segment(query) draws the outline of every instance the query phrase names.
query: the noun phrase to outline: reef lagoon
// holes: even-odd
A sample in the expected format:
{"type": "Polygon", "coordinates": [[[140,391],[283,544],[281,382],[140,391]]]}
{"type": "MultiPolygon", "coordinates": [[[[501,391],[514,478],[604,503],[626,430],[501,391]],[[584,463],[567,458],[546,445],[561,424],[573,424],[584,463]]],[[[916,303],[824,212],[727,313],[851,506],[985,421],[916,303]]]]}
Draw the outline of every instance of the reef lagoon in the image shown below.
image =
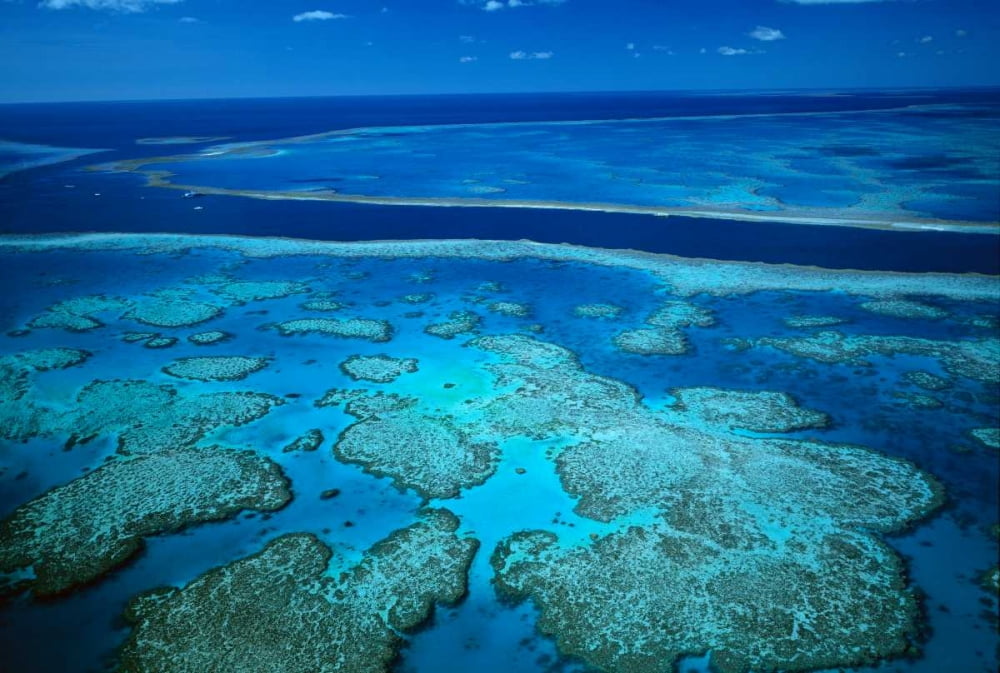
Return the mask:
{"type": "MultiPolygon", "coordinates": [[[[832,671],[922,673],[995,671],[1000,660],[997,571],[1000,487],[1000,287],[996,273],[997,219],[986,198],[1000,183],[980,130],[994,120],[993,92],[903,92],[849,96],[618,96],[425,100],[201,103],[202,115],[182,115],[193,103],[2,107],[14,143],[106,148],[105,155],[59,155],[60,162],[16,171],[1,181],[0,410],[0,671],[85,671],[658,672],[832,671]],[[434,207],[301,201],[295,181],[342,170],[337,138],[385,149],[434,139],[479,161],[539,133],[571,154],[566,163],[602,161],[591,150],[635,153],[612,139],[670,124],[712,124],[725,145],[776,110],[807,126],[859,118],[851,154],[812,151],[802,172],[788,156],[770,165],[799,175],[764,195],[779,220],[684,218],[557,209],[439,206],[456,228],[438,227],[434,207]],[[144,174],[165,146],[196,146],[191,159],[174,163],[180,185],[197,172],[199,191],[187,197],[144,174]],[[383,131],[323,136],[308,160],[332,171],[315,175],[280,158],[310,143],[288,143],[272,154],[273,140],[364,127],[383,131]],[[941,130],[886,156],[885,138],[910,124],[941,130]],[[517,240],[522,216],[540,230],[551,215],[550,241],[517,240]],[[867,185],[892,192],[870,212],[857,184],[861,170],[867,185]],[[836,188],[813,182],[831,161],[849,173],[836,188]],[[810,205],[789,195],[807,191],[821,200],[850,192],[858,199],[810,205]],[[479,218],[506,225],[506,236],[488,240],[479,218]],[[745,245],[718,243],[720,232],[740,231],[745,245]],[[771,232],[787,232],[786,247],[767,243],[771,232]],[[902,217],[909,232],[882,226],[902,217]]],[[[389,174],[417,191],[387,188],[380,196],[466,198],[408,179],[419,159],[381,164],[380,186],[389,174]]],[[[635,180],[609,200],[629,210],[646,190],[635,180]]],[[[546,205],[573,198],[531,179],[546,205]]],[[[446,159],[449,189],[471,168],[446,159]]]]}

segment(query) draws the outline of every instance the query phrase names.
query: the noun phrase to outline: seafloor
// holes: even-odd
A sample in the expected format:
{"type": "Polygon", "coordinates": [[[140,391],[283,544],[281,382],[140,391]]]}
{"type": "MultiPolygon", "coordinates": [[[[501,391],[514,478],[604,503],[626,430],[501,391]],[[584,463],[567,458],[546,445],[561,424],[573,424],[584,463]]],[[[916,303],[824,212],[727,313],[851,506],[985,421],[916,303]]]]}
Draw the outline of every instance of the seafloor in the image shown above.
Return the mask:
{"type": "Polygon", "coordinates": [[[79,671],[537,671],[796,671],[838,669],[919,672],[996,670],[1000,655],[996,616],[1000,350],[995,276],[858,272],[710,261],[517,242],[413,242],[346,244],[231,237],[97,234],[0,238],[0,264],[13,291],[0,295],[0,622],[5,671],[79,671]]]}

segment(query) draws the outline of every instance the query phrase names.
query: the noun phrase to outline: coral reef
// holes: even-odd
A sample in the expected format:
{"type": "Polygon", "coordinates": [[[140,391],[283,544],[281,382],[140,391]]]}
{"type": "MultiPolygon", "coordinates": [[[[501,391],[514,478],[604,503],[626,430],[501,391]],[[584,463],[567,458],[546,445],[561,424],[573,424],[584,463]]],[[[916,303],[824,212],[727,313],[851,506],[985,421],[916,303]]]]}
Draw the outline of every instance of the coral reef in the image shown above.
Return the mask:
{"type": "Polygon", "coordinates": [[[1000,428],[996,427],[980,428],[971,430],[970,433],[973,437],[986,447],[994,449],[1000,449],[1000,428]]]}
{"type": "Polygon", "coordinates": [[[160,333],[140,332],[129,331],[124,333],[121,338],[125,343],[131,343],[144,342],[159,337],[160,333]]]}
{"type": "Polygon", "coordinates": [[[523,241],[433,240],[354,242],[311,241],[276,238],[179,234],[136,234],[80,233],[47,236],[9,235],[0,240],[0,248],[28,253],[59,249],[132,251],[139,254],[181,253],[204,248],[227,250],[252,258],[328,255],[349,259],[369,257],[416,258],[454,258],[504,261],[521,258],[589,264],[611,268],[644,271],[659,279],[675,295],[689,297],[702,293],[717,296],[743,295],[761,291],[806,292],[838,291],[857,296],[881,298],[907,296],[945,297],[959,301],[979,300],[996,301],[995,278],[986,275],[968,274],[877,272],[743,262],[694,259],[634,251],[598,249],[571,245],[556,245],[523,241]]]}
{"type": "Polygon", "coordinates": [[[99,295],[88,295],[61,301],[48,308],[45,312],[29,321],[28,326],[32,328],[52,328],[61,329],[73,332],[81,332],[104,326],[102,322],[95,316],[102,313],[111,313],[117,315],[127,308],[129,303],[124,299],[99,295]]]}
{"type": "Polygon", "coordinates": [[[334,312],[342,310],[348,307],[348,304],[330,298],[313,296],[315,297],[299,305],[303,310],[321,312],[334,312]]]}
{"type": "Polygon", "coordinates": [[[554,636],[560,651],[606,671],[664,672],[683,656],[711,650],[713,669],[722,673],[753,671],[805,671],[874,663],[885,655],[906,651],[918,611],[916,598],[904,588],[901,564],[890,547],[872,538],[845,532],[819,538],[808,560],[795,555],[739,554],[671,530],[632,528],[603,537],[589,547],[561,546],[551,532],[519,533],[501,544],[492,558],[499,593],[514,600],[530,596],[541,611],[538,630],[554,636]]]}
{"type": "Polygon", "coordinates": [[[458,520],[447,510],[429,510],[413,525],[397,531],[368,550],[359,564],[335,576],[327,570],[333,556],[329,548],[311,534],[287,534],[273,541],[257,554],[209,571],[180,589],[168,587],[139,596],[129,605],[126,615],[134,629],[121,654],[122,673],[201,673],[212,670],[281,671],[288,673],[382,673],[388,671],[403,641],[398,633],[412,630],[429,619],[434,603],[455,604],[465,595],[467,572],[478,546],[477,540],[457,537],[458,520]]]}
{"type": "Polygon", "coordinates": [[[146,325],[168,328],[191,327],[208,321],[218,317],[223,313],[222,307],[212,304],[202,302],[186,300],[180,301],[173,296],[162,296],[141,297],[122,317],[146,325]]]}
{"type": "Polygon", "coordinates": [[[283,453],[297,452],[304,451],[308,452],[317,450],[322,444],[324,440],[324,435],[320,429],[315,428],[309,430],[305,433],[294,440],[283,448],[283,453]]]}
{"type": "Polygon", "coordinates": [[[615,305],[604,303],[599,304],[585,304],[574,307],[573,312],[575,316],[579,317],[603,319],[613,319],[619,317],[625,309],[615,305]]]}
{"type": "Polygon", "coordinates": [[[531,316],[532,310],[527,304],[505,301],[491,303],[488,308],[491,312],[510,317],[516,317],[523,318],[531,316]]]}
{"type": "Polygon", "coordinates": [[[144,343],[144,347],[152,349],[163,349],[172,347],[178,343],[178,339],[175,337],[155,336],[144,343]]]}
{"type": "Polygon", "coordinates": [[[212,345],[233,339],[233,335],[223,331],[214,330],[196,333],[188,336],[188,341],[196,345],[212,345]]]}
{"type": "Polygon", "coordinates": [[[281,399],[269,394],[252,392],[220,392],[189,396],[181,395],[170,385],[157,386],[147,381],[133,380],[93,381],[78,394],[73,410],[64,418],[58,417],[50,421],[71,431],[71,438],[85,438],[108,433],[118,435],[118,452],[128,455],[154,453],[164,450],[191,447],[210,432],[224,426],[239,426],[263,417],[274,407],[284,403],[281,399]]]}
{"type": "Polygon", "coordinates": [[[882,300],[865,302],[860,304],[860,308],[873,313],[892,317],[913,319],[941,320],[949,315],[946,310],[933,306],[915,301],[900,299],[884,299],[882,300]]]}
{"type": "Polygon", "coordinates": [[[242,380],[251,374],[264,369],[269,363],[269,359],[264,357],[232,356],[201,356],[181,358],[162,368],[163,373],[179,378],[202,381],[233,381],[242,380]]]}
{"type": "Polygon", "coordinates": [[[33,437],[51,434],[52,412],[38,405],[27,395],[31,388],[33,373],[57,369],[64,369],[82,364],[92,355],[87,351],[62,347],[24,351],[0,356],[0,439],[23,441],[33,437]]]}
{"type": "Polygon", "coordinates": [[[540,439],[579,437],[556,455],[557,472],[566,491],[579,498],[575,511],[581,516],[622,525],[588,545],[561,542],[554,534],[542,531],[519,533],[501,544],[493,558],[497,588],[510,599],[532,598],[541,610],[539,629],[555,636],[561,651],[606,670],[660,671],[685,654],[713,649],[713,662],[721,671],[814,669],[871,662],[903,652],[916,632],[916,599],[906,587],[899,557],[871,531],[896,531],[934,510],[944,500],[940,485],[910,464],[857,447],[800,441],[743,438],[719,429],[698,430],[682,409],[665,415],[648,410],[629,386],[585,372],[569,350],[521,336],[479,337],[469,344],[500,355],[501,363],[488,365],[498,385],[513,391],[478,403],[491,432],[500,437],[521,434],[540,439]]]}
{"type": "Polygon", "coordinates": [[[425,499],[457,497],[461,489],[484,483],[495,472],[500,448],[491,441],[477,441],[447,417],[421,411],[416,400],[387,395],[362,397],[348,402],[346,411],[360,420],[341,432],[333,451],[340,461],[362,465],[367,472],[380,477],[389,477],[402,489],[411,488],[425,499]]]}
{"type": "Polygon", "coordinates": [[[413,304],[419,304],[431,301],[435,298],[435,294],[431,293],[414,293],[405,295],[400,298],[404,303],[413,304]]]}
{"type": "Polygon", "coordinates": [[[907,372],[903,375],[903,379],[909,383],[929,391],[938,391],[946,389],[952,386],[952,381],[921,370],[907,372]]]}
{"type": "Polygon", "coordinates": [[[690,351],[691,345],[680,327],[707,327],[715,325],[715,319],[711,311],[684,301],[676,300],[664,302],[644,321],[649,327],[626,330],[616,335],[613,340],[614,345],[623,352],[642,355],[683,355],[690,351]]]}
{"type": "Polygon", "coordinates": [[[691,349],[687,338],[680,330],[668,328],[639,328],[624,331],[615,336],[613,340],[616,347],[624,352],[641,355],[684,355],[691,349]]]}
{"type": "Polygon", "coordinates": [[[669,392],[677,398],[676,408],[683,411],[689,419],[710,425],[715,425],[728,429],[738,428],[760,433],[772,433],[791,432],[808,428],[824,428],[830,423],[829,417],[824,413],[799,407],[794,398],[785,392],[761,391],[753,392],[706,387],[673,389],[669,392]]]}
{"type": "Polygon", "coordinates": [[[418,369],[418,361],[413,358],[396,358],[383,354],[372,356],[353,355],[339,365],[341,370],[355,381],[364,380],[379,383],[390,383],[400,376],[405,373],[415,373],[418,369]]]}
{"type": "Polygon", "coordinates": [[[454,311],[449,316],[448,321],[432,324],[425,327],[424,332],[430,335],[439,337],[445,339],[451,339],[459,335],[472,333],[476,331],[481,321],[480,316],[470,311],[454,311]]]}
{"type": "Polygon", "coordinates": [[[764,337],[751,341],[752,345],[773,347],[799,357],[812,359],[824,363],[838,363],[859,366],[871,366],[866,358],[899,354],[924,356],[938,360],[949,374],[988,383],[1000,380],[1000,339],[993,338],[970,341],[942,341],[904,336],[858,335],[845,335],[836,331],[823,331],[800,337],[764,337]]]}
{"type": "Polygon", "coordinates": [[[291,498],[286,481],[277,465],[252,453],[210,448],[169,450],[128,459],[117,459],[65,485],[57,487],[18,508],[0,524],[0,572],[6,573],[31,566],[34,576],[32,587],[37,595],[55,594],[95,579],[126,561],[141,548],[143,536],[175,531],[189,524],[226,518],[245,508],[272,510],[280,508],[291,498]]]}
{"type": "Polygon", "coordinates": [[[798,329],[827,327],[839,325],[847,322],[846,319],[833,316],[815,316],[798,315],[785,318],[783,322],[789,327],[798,329]]]}
{"type": "Polygon", "coordinates": [[[212,292],[224,298],[233,304],[240,305],[253,301],[283,298],[296,294],[306,293],[310,291],[308,286],[304,283],[296,281],[256,281],[236,280],[237,281],[226,282],[212,288],[212,292]]]}
{"type": "Polygon", "coordinates": [[[893,397],[901,401],[901,403],[913,409],[924,410],[937,409],[943,407],[943,403],[938,399],[932,396],[921,393],[910,393],[897,391],[893,393],[893,397]]]}
{"type": "Polygon", "coordinates": [[[346,338],[354,338],[368,340],[374,342],[386,342],[392,339],[393,327],[389,322],[379,319],[352,318],[348,319],[306,318],[286,321],[273,325],[284,336],[289,336],[305,334],[316,334],[346,338]]]}
{"type": "Polygon", "coordinates": [[[667,328],[676,328],[693,326],[700,327],[710,327],[716,323],[713,313],[709,310],[684,301],[675,300],[664,302],[645,320],[648,325],[667,328]]]}

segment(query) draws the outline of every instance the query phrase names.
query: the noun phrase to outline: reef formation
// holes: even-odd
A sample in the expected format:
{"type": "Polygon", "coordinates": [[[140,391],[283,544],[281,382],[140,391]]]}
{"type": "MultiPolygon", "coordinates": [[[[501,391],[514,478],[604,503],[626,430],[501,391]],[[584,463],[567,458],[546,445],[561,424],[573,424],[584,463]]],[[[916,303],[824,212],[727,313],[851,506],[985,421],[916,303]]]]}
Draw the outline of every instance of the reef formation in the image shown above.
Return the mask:
{"type": "Polygon", "coordinates": [[[125,617],[135,626],[121,653],[121,671],[132,673],[199,673],[212,670],[263,670],[293,673],[380,673],[388,670],[403,640],[399,634],[414,629],[429,618],[434,603],[454,604],[465,595],[467,571],[479,543],[456,535],[458,521],[448,510],[426,510],[415,524],[397,531],[368,550],[359,564],[348,568],[316,537],[306,534],[287,534],[272,541],[257,554],[209,571],[182,588],[167,587],[137,597],[129,606],[125,617]]]}

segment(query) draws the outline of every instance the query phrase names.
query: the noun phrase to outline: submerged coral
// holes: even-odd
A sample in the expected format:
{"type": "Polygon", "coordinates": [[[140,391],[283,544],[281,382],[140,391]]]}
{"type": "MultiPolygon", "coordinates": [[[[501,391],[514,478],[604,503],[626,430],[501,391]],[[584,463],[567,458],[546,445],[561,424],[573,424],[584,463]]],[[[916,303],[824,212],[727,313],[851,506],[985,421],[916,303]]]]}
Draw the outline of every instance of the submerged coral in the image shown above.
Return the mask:
{"type": "Polygon", "coordinates": [[[90,352],[78,349],[64,348],[49,348],[21,352],[0,356],[0,439],[23,441],[33,437],[51,434],[53,412],[37,404],[28,394],[32,385],[32,378],[35,373],[58,369],[64,369],[82,364],[91,356],[90,352]]]}
{"type": "Polygon", "coordinates": [[[217,330],[194,333],[188,336],[188,341],[196,345],[212,345],[233,339],[233,335],[223,331],[217,330]]]}
{"type": "Polygon", "coordinates": [[[603,304],[587,304],[574,307],[573,312],[575,316],[579,317],[605,319],[613,319],[618,317],[625,310],[617,305],[601,303],[603,304]]]}
{"type": "Polygon", "coordinates": [[[342,564],[320,540],[309,534],[287,534],[273,541],[257,554],[209,571],[180,589],[168,587],[142,595],[130,603],[125,617],[135,626],[121,653],[123,673],[200,673],[211,670],[251,670],[301,673],[381,673],[388,670],[402,643],[399,633],[412,630],[427,620],[435,603],[454,604],[465,595],[467,571],[479,544],[476,540],[456,536],[458,520],[447,510],[426,510],[415,524],[397,531],[368,550],[359,564],[335,576],[328,567],[342,564]]]}
{"type": "Polygon", "coordinates": [[[356,381],[363,380],[379,383],[390,383],[403,374],[416,372],[418,368],[418,361],[413,358],[396,358],[383,354],[372,356],[353,355],[340,364],[342,371],[356,381]]]}
{"type": "Polygon", "coordinates": [[[532,312],[531,308],[528,304],[505,301],[491,303],[488,308],[491,312],[510,317],[529,317],[532,312]]]}
{"type": "Polygon", "coordinates": [[[313,428],[297,438],[284,447],[282,451],[286,453],[304,451],[315,451],[321,446],[324,440],[324,436],[321,430],[317,428],[313,428]]]}
{"type": "Polygon", "coordinates": [[[400,402],[399,398],[386,397],[359,398],[348,403],[346,411],[360,420],[341,433],[334,447],[335,456],[342,461],[362,465],[365,470],[377,476],[389,476],[399,488],[411,488],[426,499],[457,497],[461,489],[484,483],[495,471],[500,449],[494,442],[476,440],[448,418],[421,411],[414,400],[400,402]],[[379,404],[373,410],[372,403],[379,404]]]}
{"type": "Polygon", "coordinates": [[[254,301],[283,298],[296,294],[309,293],[309,287],[304,283],[296,281],[266,281],[256,280],[252,281],[240,280],[236,280],[220,284],[212,289],[213,292],[233,303],[239,305],[254,301]]]}
{"type": "Polygon", "coordinates": [[[949,316],[948,311],[925,303],[902,299],[885,299],[861,303],[859,307],[870,312],[898,318],[939,320],[949,316]]]}
{"type": "Polygon", "coordinates": [[[424,328],[425,333],[445,339],[451,339],[458,335],[472,333],[477,329],[481,321],[481,317],[473,312],[467,311],[455,311],[450,314],[448,320],[444,322],[431,324],[424,328]]]}
{"type": "Polygon", "coordinates": [[[946,389],[952,386],[952,381],[948,379],[940,377],[925,371],[920,370],[907,372],[903,376],[904,380],[921,388],[932,391],[938,391],[946,389]]]}
{"type": "Polygon", "coordinates": [[[682,355],[687,353],[690,347],[687,338],[680,330],[669,328],[640,328],[624,331],[615,336],[613,341],[616,347],[625,352],[640,355],[682,355]]]}
{"type": "Polygon", "coordinates": [[[814,328],[834,326],[847,322],[846,319],[834,316],[810,316],[800,315],[798,316],[791,316],[784,319],[785,325],[792,328],[814,328]]]}
{"type": "Polygon", "coordinates": [[[571,436],[584,439],[563,448],[556,458],[561,483],[579,500],[575,511],[582,516],[624,526],[589,545],[568,544],[546,531],[522,532],[502,543],[493,557],[497,587],[511,599],[532,598],[541,610],[539,629],[554,636],[562,651],[607,670],[660,671],[683,655],[713,649],[713,662],[721,671],[766,670],[804,670],[872,661],[904,651],[915,633],[916,599],[905,585],[901,564],[895,553],[869,531],[896,531],[936,508],[943,498],[939,484],[910,464],[860,448],[798,441],[741,438],[724,431],[700,431],[683,415],[662,417],[644,406],[635,392],[619,382],[588,374],[568,350],[524,337],[477,338],[471,345],[500,354],[502,363],[489,366],[499,385],[516,390],[481,404],[492,431],[503,435],[524,434],[539,439],[571,436]]]}
{"type": "Polygon", "coordinates": [[[765,391],[742,391],[704,387],[674,389],[670,391],[677,399],[677,408],[682,409],[689,418],[699,420],[704,423],[729,428],[738,428],[760,433],[791,432],[808,428],[823,428],[829,424],[830,418],[824,413],[801,408],[789,394],[781,392],[765,391]]]}
{"type": "Polygon", "coordinates": [[[178,359],[161,370],[167,374],[179,378],[202,381],[233,381],[242,380],[251,374],[263,369],[269,364],[269,359],[264,357],[230,356],[201,356],[178,359]]]}
{"type": "Polygon", "coordinates": [[[73,332],[81,332],[104,326],[96,316],[103,313],[119,314],[128,307],[129,303],[124,299],[102,295],[89,295],[69,299],[56,303],[45,312],[32,319],[28,324],[30,328],[51,328],[62,329],[73,332]]]}
{"type": "Polygon", "coordinates": [[[392,338],[393,332],[392,325],[385,320],[377,319],[354,318],[346,319],[314,318],[305,318],[281,322],[273,325],[284,336],[289,336],[307,334],[318,334],[338,337],[363,339],[375,342],[387,342],[392,338]]]}
{"type": "Polygon", "coordinates": [[[830,364],[838,363],[859,366],[870,366],[869,358],[876,356],[891,356],[897,354],[919,355],[937,359],[949,374],[989,383],[1000,380],[1000,339],[993,338],[976,340],[942,341],[906,336],[846,335],[836,331],[823,331],[800,337],[764,337],[753,341],[752,345],[772,347],[802,358],[807,358],[830,364]]]}
{"type": "Polygon", "coordinates": [[[188,300],[179,302],[175,297],[165,296],[143,297],[132,306],[122,317],[150,326],[168,328],[191,327],[213,319],[221,315],[223,311],[222,307],[212,304],[188,300]]]}
{"type": "Polygon", "coordinates": [[[35,575],[31,587],[37,595],[55,594],[92,580],[129,559],[141,548],[143,536],[175,531],[189,524],[226,518],[245,508],[272,510],[282,507],[291,497],[279,466],[251,452],[238,452],[214,448],[167,450],[154,454],[115,460],[65,485],[53,489],[22,506],[0,524],[0,572],[9,573],[29,566],[35,575]]]}
{"type": "Polygon", "coordinates": [[[65,417],[55,417],[51,422],[71,432],[71,441],[103,434],[117,434],[119,452],[128,455],[145,454],[194,445],[211,431],[224,426],[240,426],[262,417],[274,407],[284,403],[281,399],[269,394],[252,392],[219,392],[197,395],[182,395],[170,385],[158,386],[142,380],[94,381],[82,389],[71,412],[65,417]]]}
{"type": "Polygon", "coordinates": [[[996,449],[1000,449],[1000,427],[991,427],[989,428],[979,428],[971,430],[970,434],[983,445],[989,448],[996,449]]]}

